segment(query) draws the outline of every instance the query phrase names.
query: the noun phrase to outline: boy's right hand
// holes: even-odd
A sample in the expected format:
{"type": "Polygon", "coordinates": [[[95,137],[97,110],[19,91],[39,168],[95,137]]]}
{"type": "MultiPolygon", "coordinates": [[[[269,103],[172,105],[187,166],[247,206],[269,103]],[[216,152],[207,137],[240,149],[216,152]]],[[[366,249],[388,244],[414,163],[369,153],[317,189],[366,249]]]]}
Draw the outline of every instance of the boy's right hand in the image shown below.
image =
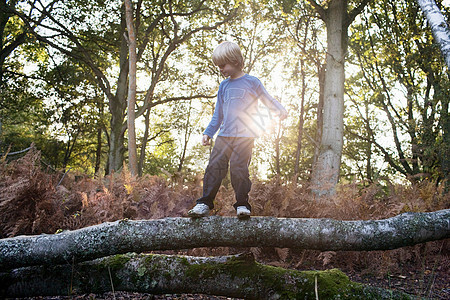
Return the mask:
{"type": "Polygon", "coordinates": [[[210,144],[210,137],[207,135],[203,135],[202,142],[203,146],[211,145],[210,144]]]}

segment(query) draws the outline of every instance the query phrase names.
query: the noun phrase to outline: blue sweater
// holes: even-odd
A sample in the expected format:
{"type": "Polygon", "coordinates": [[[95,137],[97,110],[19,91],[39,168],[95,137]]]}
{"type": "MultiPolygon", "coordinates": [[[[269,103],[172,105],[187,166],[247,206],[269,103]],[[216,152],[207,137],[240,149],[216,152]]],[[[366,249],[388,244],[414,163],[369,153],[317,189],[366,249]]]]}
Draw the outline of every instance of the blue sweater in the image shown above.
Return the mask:
{"type": "Polygon", "coordinates": [[[230,137],[257,137],[262,134],[267,123],[270,123],[272,118],[276,115],[285,110],[284,108],[277,100],[270,96],[259,79],[247,74],[237,79],[226,78],[220,85],[217,96],[217,100],[213,116],[209,124],[203,133],[212,138],[219,129],[219,136],[230,137]],[[265,106],[264,108],[258,107],[258,98],[265,106]]]}

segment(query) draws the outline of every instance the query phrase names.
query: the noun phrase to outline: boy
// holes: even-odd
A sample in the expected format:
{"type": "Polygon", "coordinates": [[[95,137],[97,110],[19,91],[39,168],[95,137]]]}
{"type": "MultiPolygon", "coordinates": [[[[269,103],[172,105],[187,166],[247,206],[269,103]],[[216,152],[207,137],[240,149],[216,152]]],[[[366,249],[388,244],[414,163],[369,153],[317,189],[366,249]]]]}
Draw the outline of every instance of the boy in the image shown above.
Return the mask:
{"type": "Polygon", "coordinates": [[[264,118],[271,115],[263,115],[258,109],[258,99],[262,100],[266,107],[275,112],[281,120],[287,118],[287,112],[279,102],[269,95],[260,81],[256,77],[243,73],[244,61],[240,48],[237,44],[230,42],[223,42],[214,50],[212,57],[214,64],[218,66],[223,76],[227,77],[219,86],[214,114],[204,133],[202,142],[203,146],[210,145],[210,141],[215,134],[219,130],[203,180],[203,196],[197,200],[197,204],[187,213],[191,217],[206,217],[214,206],[213,202],[223,179],[228,171],[228,163],[230,163],[230,170],[231,182],[235,193],[236,201],[234,205],[238,218],[249,218],[251,213],[251,207],[248,201],[248,194],[251,188],[248,168],[250,161],[255,138],[259,136],[264,127],[264,118]]]}

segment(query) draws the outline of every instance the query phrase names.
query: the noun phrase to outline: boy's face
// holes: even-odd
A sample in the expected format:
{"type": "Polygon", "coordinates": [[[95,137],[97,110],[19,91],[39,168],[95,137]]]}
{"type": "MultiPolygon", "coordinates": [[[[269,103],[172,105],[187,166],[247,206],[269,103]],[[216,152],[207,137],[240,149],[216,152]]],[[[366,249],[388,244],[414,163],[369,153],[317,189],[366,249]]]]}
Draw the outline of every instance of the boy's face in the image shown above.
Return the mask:
{"type": "Polygon", "coordinates": [[[232,79],[238,77],[242,72],[242,70],[238,67],[232,64],[226,63],[227,64],[222,64],[218,65],[219,69],[223,76],[228,77],[229,77],[232,79]]]}

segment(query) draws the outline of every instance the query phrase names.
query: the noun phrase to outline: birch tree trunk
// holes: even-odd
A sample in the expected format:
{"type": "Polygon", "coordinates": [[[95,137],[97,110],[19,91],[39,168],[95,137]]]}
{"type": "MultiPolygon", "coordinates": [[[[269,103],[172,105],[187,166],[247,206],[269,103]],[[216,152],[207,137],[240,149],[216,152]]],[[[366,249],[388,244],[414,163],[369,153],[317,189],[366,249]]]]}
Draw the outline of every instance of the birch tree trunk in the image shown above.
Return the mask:
{"type": "Polygon", "coordinates": [[[257,263],[251,253],[241,255],[218,257],[200,257],[130,254],[113,256],[82,263],[53,266],[40,266],[17,269],[10,272],[0,272],[1,289],[0,297],[19,297],[67,295],[116,291],[144,292],[155,294],[172,294],[177,293],[204,294],[252,299],[326,299],[412,299],[406,294],[385,290],[351,282],[345,274],[336,269],[324,271],[300,271],[268,266],[257,263]]]}
{"type": "MultiPolygon", "coordinates": [[[[322,138],[323,122],[323,116],[324,96],[324,92],[325,70],[325,66],[319,62],[317,64],[317,70],[319,85],[319,99],[317,107],[317,119],[316,123],[317,128],[314,139],[314,149],[313,166],[315,166],[317,162],[319,155],[320,146],[322,138]]],[[[310,176],[312,179],[312,174],[314,171],[313,169],[310,176]]]]}
{"type": "Polygon", "coordinates": [[[327,49],[324,100],[322,137],[320,146],[318,159],[314,167],[312,177],[312,191],[319,196],[334,194],[339,175],[343,143],[343,121],[344,99],[344,84],[345,78],[344,65],[347,48],[347,27],[345,18],[347,14],[347,1],[341,0],[332,0],[329,4],[327,11],[327,19],[324,20],[327,28],[327,49]]]}
{"type": "Polygon", "coordinates": [[[327,50],[324,95],[323,118],[323,124],[322,137],[317,161],[313,167],[311,185],[311,189],[318,197],[331,195],[335,193],[335,188],[339,178],[343,141],[344,93],[345,69],[344,65],[348,46],[348,28],[355,18],[366,6],[369,0],[360,0],[358,5],[349,12],[347,12],[348,6],[347,0],[330,0],[326,9],[317,3],[316,0],[308,0],[325,23],[327,30],[327,50]]]}
{"type": "Polygon", "coordinates": [[[136,88],[136,65],[137,61],[136,46],[136,37],[133,22],[133,10],[131,0],[125,0],[126,14],[126,19],[128,34],[129,60],[129,77],[128,100],[128,115],[127,119],[128,133],[128,144],[129,164],[129,168],[132,176],[138,175],[137,151],[136,144],[135,122],[136,88]]]}
{"type": "Polygon", "coordinates": [[[442,14],[436,4],[434,0],[417,0],[417,2],[426,17],[430,27],[431,27],[432,33],[441,50],[443,56],[450,71],[450,30],[448,25],[442,14]]]}
{"type": "Polygon", "coordinates": [[[197,219],[183,218],[173,218],[133,221],[125,220],[102,224],[52,235],[20,236],[0,240],[0,269],[34,265],[62,264],[73,261],[78,262],[116,254],[131,252],[141,253],[156,250],[176,250],[203,247],[269,247],[311,249],[324,251],[349,250],[356,251],[387,250],[450,237],[450,209],[427,213],[406,213],[389,219],[361,221],[341,221],[329,219],[288,219],[269,217],[252,217],[248,221],[230,217],[209,217],[197,219]]]}

